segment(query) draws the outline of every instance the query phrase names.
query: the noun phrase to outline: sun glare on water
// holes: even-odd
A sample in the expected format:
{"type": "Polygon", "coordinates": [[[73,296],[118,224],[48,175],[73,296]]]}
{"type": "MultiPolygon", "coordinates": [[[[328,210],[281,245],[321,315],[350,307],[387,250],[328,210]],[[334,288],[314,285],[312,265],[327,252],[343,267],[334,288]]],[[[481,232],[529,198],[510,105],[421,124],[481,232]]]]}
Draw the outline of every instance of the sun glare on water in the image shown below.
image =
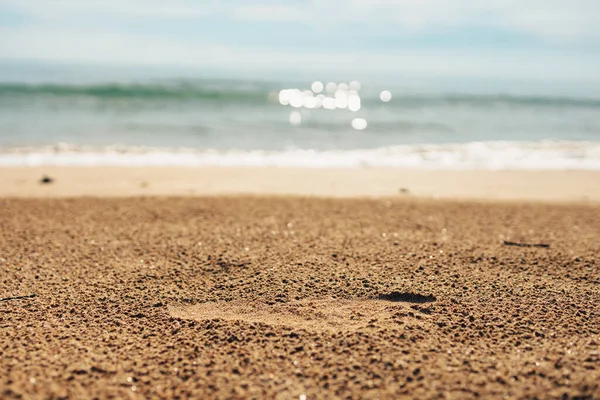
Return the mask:
{"type": "MultiPolygon", "coordinates": [[[[338,83],[332,82],[323,83],[322,81],[314,81],[310,86],[310,90],[302,90],[297,88],[287,89],[282,89],[279,93],[278,97],[279,103],[283,106],[290,106],[297,109],[304,108],[311,110],[322,109],[330,111],[339,110],[346,110],[355,113],[362,109],[362,102],[360,93],[362,86],[359,81],[354,80],[348,83],[342,82],[338,83]]],[[[368,124],[366,119],[350,117],[349,124],[354,130],[362,130],[366,129],[368,124]]],[[[292,126],[300,126],[302,123],[303,115],[306,116],[309,114],[302,114],[298,111],[291,111],[289,121],[292,126]]],[[[386,103],[391,100],[392,96],[391,91],[385,90],[380,93],[379,97],[382,102],[386,103]]]]}

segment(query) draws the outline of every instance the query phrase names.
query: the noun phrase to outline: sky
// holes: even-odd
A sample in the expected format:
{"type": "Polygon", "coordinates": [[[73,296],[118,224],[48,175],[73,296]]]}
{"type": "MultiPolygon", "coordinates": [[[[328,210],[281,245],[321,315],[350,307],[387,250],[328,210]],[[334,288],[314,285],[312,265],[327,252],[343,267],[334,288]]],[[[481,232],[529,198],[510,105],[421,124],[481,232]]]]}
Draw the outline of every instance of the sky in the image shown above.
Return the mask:
{"type": "Polygon", "coordinates": [[[31,60],[56,63],[157,66],[272,72],[291,71],[365,75],[537,80],[563,82],[600,83],[600,0],[326,0],[304,1],[298,0],[254,2],[236,0],[206,1],[179,0],[0,0],[0,60],[31,60]]]}

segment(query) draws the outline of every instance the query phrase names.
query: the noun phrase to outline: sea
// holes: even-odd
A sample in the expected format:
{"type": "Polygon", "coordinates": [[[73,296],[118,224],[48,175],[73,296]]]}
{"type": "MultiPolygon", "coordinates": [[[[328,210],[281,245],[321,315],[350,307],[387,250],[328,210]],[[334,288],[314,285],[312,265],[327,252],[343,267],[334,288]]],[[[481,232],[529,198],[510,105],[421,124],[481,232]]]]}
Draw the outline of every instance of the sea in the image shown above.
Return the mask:
{"type": "Polygon", "coordinates": [[[68,165],[73,166],[256,166],[318,168],[355,168],[372,167],[446,169],[600,170],[600,93],[594,94],[516,92],[498,87],[492,90],[470,90],[468,85],[450,90],[435,85],[415,86],[400,79],[389,83],[374,79],[350,80],[324,79],[318,76],[260,78],[215,76],[201,73],[164,72],[159,74],[140,73],[134,67],[120,73],[100,68],[80,69],[73,67],[3,64],[0,68],[0,166],[68,165]]]}

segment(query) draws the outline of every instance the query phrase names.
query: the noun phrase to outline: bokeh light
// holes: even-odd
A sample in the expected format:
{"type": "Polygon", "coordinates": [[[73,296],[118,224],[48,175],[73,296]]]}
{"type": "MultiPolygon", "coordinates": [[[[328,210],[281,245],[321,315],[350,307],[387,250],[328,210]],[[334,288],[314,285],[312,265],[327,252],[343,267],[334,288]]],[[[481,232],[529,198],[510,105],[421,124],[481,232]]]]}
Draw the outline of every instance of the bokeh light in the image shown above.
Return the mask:
{"type": "MultiPolygon", "coordinates": [[[[311,90],[304,90],[296,88],[290,89],[284,89],[279,92],[279,104],[296,108],[316,109],[323,108],[327,110],[342,110],[347,109],[352,112],[357,112],[361,110],[362,106],[362,102],[360,94],[361,84],[357,81],[352,81],[348,84],[342,82],[338,84],[330,82],[324,85],[321,81],[312,81],[311,90]]],[[[302,118],[302,114],[298,111],[293,111],[290,115],[290,124],[294,126],[301,126],[302,118]]],[[[365,129],[367,125],[365,120],[361,118],[355,118],[351,124],[354,129],[361,130],[365,129]]],[[[391,93],[387,91],[383,91],[380,96],[383,101],[388,101],[391,97],[391,93]]],[[[274,93],[275,98],[278,93],[274,93]]]]}
{"type": "Polygon", "coordinates": [[[313,109],[316,108],[317,100],[316,98],[311,95],[312,96],[304,96],[303,103],[304,107],[309,109],[313,109]]]}
{"type": "Polygon", "coordinates": [[[320,93],[323,91],[324,87],[323,83],[319,81],[312,82],[311,89],[315,94],[320,93]]]}
{"type": "Polygon", "coordinates": [[[389,102],[391,100],[392,96],[391,92],[387,90],[385,90],[380,93],[380,97],[381,101],[385,102],[389,102]]]}
{"type": "Polygon", "coordinates": [[[325,97],[323,94],[318,94],[315,98],[315,108],[320,108],[322,106],[322,102],[325,97]]]}
{"type": "Polygon", "coordinates": [[[348,92],[345,90],[339,89],[334,93],[335,99],[335,104],[336,108],[338,108],[342,109],[348,107],[348,92]]]}
{"type": "Polygon", "coordinates": [[[289,102],[292,107],[299,108],[303,106],[304,102],[302,94],[298,89],[294,89],[290,90],[290,102],[289,102]]]}
{"type": "Polygon", "coordinates": [[[361,100],[357,93],[353,91],[351,91],[348,98],[348,109],[351,111],[355,112],[360,110],[361,106],[361,100]]]}
{"type": "Polygon", "coordinates": [[[335,110],[336,108],[335,99],[330,97],[325,97],[322,102],[322,107],[328,110],[335,110]]]}
{"type": "Polygon", "coordinates": [[[337,89],[337,84],[333,82],[328,82],[325,87],[326,92],[331,94],[335,92],[337,89]]]}
{"type": "Polygon", "coordinates": [[[355,80],[356,81],[351,81],[349,85],[349,89],[351,90],[360,91],[361,89],[361,84],[360,82],[355,80]]]}
{"type": "Polygon", "coordinates": [[[362,130],[366,129],[367,125],[367,121],[365,119],[361,118],[354,118],[351,123],[352,127],[356,130],[362,130]]]}
{"type": "Polygon", "coordinates": [[[279,101],[281,105],[289,105],[290,101],[290,95],[289,90],[284,89],[279,92],[279,101]]]}

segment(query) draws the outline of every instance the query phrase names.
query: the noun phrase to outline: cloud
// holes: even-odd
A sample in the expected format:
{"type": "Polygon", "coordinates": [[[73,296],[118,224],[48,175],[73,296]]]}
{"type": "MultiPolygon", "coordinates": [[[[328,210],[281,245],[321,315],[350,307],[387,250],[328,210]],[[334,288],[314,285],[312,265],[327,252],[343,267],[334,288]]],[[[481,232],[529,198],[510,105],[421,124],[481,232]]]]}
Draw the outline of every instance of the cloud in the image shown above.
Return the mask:
{"type": "Polygon", "coordinates": [[[485,26],[527,33],[540,37],[551,39],[569,37],[600,37],[600,3],[596,0],[485,0],[430,0],[426,1],[414,0],[353,0],[352,5],[357,15],[363,15],[382,21],[392,21],[410,29],[424,31],[469,26],[485,26]]]}
{"type": "Polygon", "coordinates": [[[246,5],[233,8],[230,12],[231,16],[237,19],[261,22],[283,22],[290,21],[301,22],[314,21],[314,15],[299,7],[288,5],[279,4],[271,5],[246,5]]]}
{"type": "Polygon", "coordinates": [[[149,17],[170,18],[191,18],[206,17],[212,15],[224,7],[218,7],[218,3],[208,4],[182,0],[172,0],[168,2],[155,0],[51,0],[0,0],[0,5],[18,10],[23,13],[30,15],[38,20],[60,20],[76,18],[85,18],[103,16],[115,16],[125,18],[145,18],[149,17]]]}
{"type": "Polygon", "coordinates": [[[66,22],[106,16],[134,19],[154,18],[167,19],[196,19],[201,20],[218,16],[260,22],[286,21],[309,22],[315,25],[354,24],[368,25],[393,24],[393,28],[399,32],[416,33],[437,32],[458,27],[477,26],[488,26],[500,29],[514,30],[548,39],[596,38],[600,37],[600,3],[596,0],[379,0],[315,0],[284,2],[278,1],[248,2],[240,0],[216,1],[171,0],[167,2],[158,0],[0,0],[0,5],[11,8],[46,22],[57,21],[66,22]]]}
{"type": "Polygon", "coordinates": [[[296,51],[292,49],[282,50],[261,50],[231,46],[220,46],[189,40],[178,40],[158,35],[128,35],[98,31],[91,32],[49,31],[9,27],[0,29],[0,53],[9,58],[18,59],[38,58],[68,62],[77,61],[118,65],[182,66],[204,68],[239,69],[240,64],[247,71],[269,71],[282,70],[306,72],[311,71],[317,74],[330,73],[358,76],[382,74],[411,77],[463,77],[486,78],[515,78],[541,80],[590,80],[598,82],[597,72],[600,61],[598,57],[590,56],[578,59],[566,58],[559,55],[491,52],[481,53],[447,50],[407,50],[381,53],[355,52],[296,51]],[[19,40],[20,46],[12,45],[19,40]]]}
{"type": "Polygon", "coordinates": [[[0,0],[0,10],[10,10],[20,15],[19,25],[10,24],[0,27],[0,55],[4,58],[95,62],[117,64],[174,65],[220,68],[224,67],[262,70],[283,69],[385,73],[400,75],[439,76],[518,77],[537,79],[587,79],[597,81],[600,58],[597,47],[600,36],[600,3],[596,0],[411,0],[319,0],[250,3],[239,0],[219,1],[161,0],[0,0]],[[462,32],[463,36],[474,35],[482,28],[496,32],[513,34],[524,43],[532,37],[545,43],[537,48],[519,47],[518,39],[514,47],[499,49],[491,40],[488,51],[484,46],[471,50],[458,36],[450,44],[446,39],[449,32],[462,32]],[[417,45],[402,47],[413,39],[428,35],[433,38],[425,50],[417,45]],[[211,26],[195,35],[193,29],[177,33],[177,26],[211,26]],[[250,37],[256,27],[261,27],[261,36],[256,36],[254,43],[250,37]],[[267,41],[265,37],[282,37],[277,41],[267,41]],[[303,47],[293,45],[300,42],[305,43],[303,47]],[[239,41],[248,38],[242,47],[239,41]]]}

